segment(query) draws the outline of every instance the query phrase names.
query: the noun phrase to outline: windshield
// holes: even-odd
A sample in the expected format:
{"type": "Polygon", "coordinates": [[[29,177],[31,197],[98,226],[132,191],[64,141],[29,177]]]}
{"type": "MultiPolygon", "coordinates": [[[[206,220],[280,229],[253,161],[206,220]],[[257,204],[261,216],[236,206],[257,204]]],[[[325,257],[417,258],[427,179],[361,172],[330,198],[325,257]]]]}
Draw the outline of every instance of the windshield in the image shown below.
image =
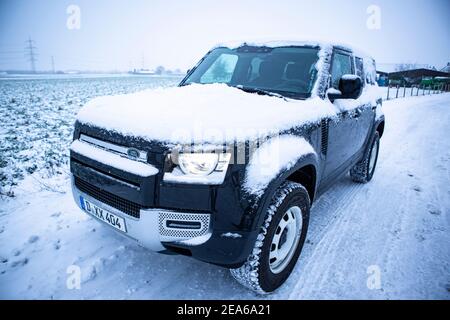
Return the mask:
{"type": "Polygon", "coordinates": [[[273,92],[291,98],[306,98],[310,96],[316,77],[317,72],[315,65],[318,60],[318,48],[308,47],[280,47],[276,48],[243,46],[237,49],[219,48],[215,49],[208,54],[199,65],[180,85],[196,83],[203,84],[222,83],[251,92],[266,93],[273,92]]]}

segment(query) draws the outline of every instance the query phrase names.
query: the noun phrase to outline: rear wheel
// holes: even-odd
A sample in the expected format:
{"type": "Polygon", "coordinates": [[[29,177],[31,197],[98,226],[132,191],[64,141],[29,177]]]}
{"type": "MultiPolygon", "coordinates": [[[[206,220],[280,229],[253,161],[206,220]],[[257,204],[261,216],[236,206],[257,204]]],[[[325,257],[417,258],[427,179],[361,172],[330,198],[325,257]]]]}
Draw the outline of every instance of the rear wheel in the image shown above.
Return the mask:
{"type": "Polygon", "coordinates": [[[378,158],[380,144],[380,140],[379,133],[376,131],[372,140],[371,148],[367,155],[350,170],[350,175],[353,181],[360,183],[365,183],[369,182],[372,178],[375,171],[378,158]]]}
{"type": "Polygon", "coordinates": [[[243,285],[259,293],[265,293],[272,292],[284,283],[292,271],[297,261],[303,246],[306,237],[309,221],[309,216],[310,202],[308,192],[301,184],[290,182],[285,182],[275,193],[272,199],[272,203],[266,213],[265,220],[257,239],[253,250],[244,265],[236,269],[230,269],[234,278],[243,285]]]}

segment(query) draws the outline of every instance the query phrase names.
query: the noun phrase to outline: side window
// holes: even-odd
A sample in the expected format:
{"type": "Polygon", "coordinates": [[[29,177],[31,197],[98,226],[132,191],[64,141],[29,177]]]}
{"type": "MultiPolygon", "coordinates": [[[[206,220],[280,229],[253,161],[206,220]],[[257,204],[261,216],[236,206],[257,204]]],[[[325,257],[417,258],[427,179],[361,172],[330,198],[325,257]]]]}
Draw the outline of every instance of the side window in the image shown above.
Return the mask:
{"type": "Polygon", "coordinates": [[[203,75],[200,79],[200,82],[204,84],[213,83],[228,83],[231,81],[238,59],[238,55],[228,54],[223,54],[218,57],[207,71],[203,75]]]}
{"type": "Polygon", "coordinates": [[[364,66],[363,59],[361,58],[356,57],[355,60],[356,71],[356,75],[357,75],[362,79],[363,83],[365,82],[364,75],[365,75],[364,70],[364,66]]]}
{"type": "Polygon", "coordinates": [[[352,67],[352,59],[350,55],[345,54],[336,52],[333,57],[331,76],[332,87],[338,89],[339,87],[339,81],[341,77],[345,74],[353,74],[352,67]]]}

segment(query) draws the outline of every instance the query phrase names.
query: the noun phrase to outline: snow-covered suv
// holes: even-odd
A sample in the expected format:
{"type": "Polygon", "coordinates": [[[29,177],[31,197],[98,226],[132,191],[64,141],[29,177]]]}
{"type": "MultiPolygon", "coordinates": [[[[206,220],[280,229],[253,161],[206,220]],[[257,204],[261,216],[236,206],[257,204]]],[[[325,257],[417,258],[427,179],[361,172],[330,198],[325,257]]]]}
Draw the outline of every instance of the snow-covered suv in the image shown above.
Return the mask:
{"type": "Polygon", "coordinates": [[[283,284],[296,264],[306,238],[311,204],[333,183],[348,172],[353,180],[362,183],[370,181],[374,173],[384,124],[380,95],[375,80],[375,63],[372,58],[347,46],[327,43],[295,42],[268,42],[221,45],[213,49],[187,74],[178,87],[144,91],[132,94],[97,98],[88,103],[78,114],[71,149],[71,165],[74,198],[81,209],[144,246],[162,253],[178,253],[231,269],[232,275],[242,284],[258,292],[271,292],[283,284]]]}

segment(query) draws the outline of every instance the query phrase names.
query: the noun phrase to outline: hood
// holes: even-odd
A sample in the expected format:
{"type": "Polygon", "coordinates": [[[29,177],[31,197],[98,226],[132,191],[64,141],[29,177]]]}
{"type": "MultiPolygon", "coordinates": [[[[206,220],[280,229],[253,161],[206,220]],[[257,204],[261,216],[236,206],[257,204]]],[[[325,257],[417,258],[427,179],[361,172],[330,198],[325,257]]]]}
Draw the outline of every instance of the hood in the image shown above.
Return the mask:
{"type": "Polygon", "coordinates": [[[142,138],[151,141],[158,141],[166,143],[222,143],[251,140],[311,122],[317,122],[324,116],[336,114],[334,106],[318,98],[313,98],[305,100],[282,99],[277,97],[265,96],[247,92],[222,84],[213,84],[207,85],[194,84],[187,86],[147,90],[131,94],[102,97],[92,100],[83,107],[76,118],[80,123],[116,132],[122,135],[142,138]]]}

